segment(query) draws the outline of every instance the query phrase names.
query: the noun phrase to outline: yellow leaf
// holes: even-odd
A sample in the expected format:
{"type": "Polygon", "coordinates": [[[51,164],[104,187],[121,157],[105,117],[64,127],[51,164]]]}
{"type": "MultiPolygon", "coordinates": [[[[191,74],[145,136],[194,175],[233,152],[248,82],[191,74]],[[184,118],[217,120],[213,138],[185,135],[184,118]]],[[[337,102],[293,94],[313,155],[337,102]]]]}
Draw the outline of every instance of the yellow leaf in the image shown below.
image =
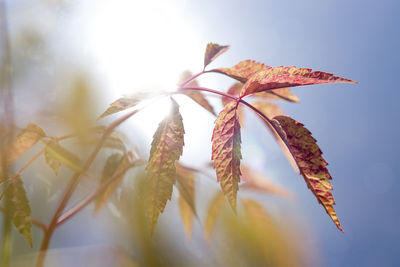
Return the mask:
{"type": "Polygon", "coordinates": [[[150,232],[153,233],[156,223],[161,212],[163,212],[167,201],[171,199],[173,189],[176,179],[176,174],[175,161],[178,160],[182,153],[184,142],[184,130],[183,123],[178,104],[172,99],[172,107],[170,115],[161,122],[153,137],[149,160],[146,169],[147,173],[146,177],[147,187],[146,204],[147,216],[150,227],[150,232]]]}

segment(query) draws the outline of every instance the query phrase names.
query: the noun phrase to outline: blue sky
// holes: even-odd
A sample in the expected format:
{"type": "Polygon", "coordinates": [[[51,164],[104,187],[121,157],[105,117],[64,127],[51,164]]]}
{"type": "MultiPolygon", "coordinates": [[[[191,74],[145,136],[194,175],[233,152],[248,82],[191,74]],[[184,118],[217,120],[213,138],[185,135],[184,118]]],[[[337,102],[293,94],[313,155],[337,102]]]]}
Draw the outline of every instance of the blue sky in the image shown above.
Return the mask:
{"type": "MultiPolygon", "coordinates": [[[[162,1],[133,1],[133,8],[120,15],[121,9],[114,9],[117,15],[108,20],[100,16],[100,20],[110,25],[110,29],[100,27],[100,34],[105,31],[104,37],[93,36],[94,43],[82,41],[92,38],[91,31],[100,25],[91,25],[91,19],[96,16],[97,1],[85,1],[81,3],[83,11],[71,19],[64,12],[54,13],[58,24],[51,25],[41,18],[42,9],[17,0],[12,8],[15,13],[23,14],[24,19],[14,16],[10,17],[10,26],[14,31],[21,21],[30,19],[49,32],[52,39],[51,48],[57,56],[51,62],[76,63],[69,55],[74,54],[90,68],[100,67],[95,72],[100,80],[114,69],[116,76],[109,79],[108,85],[125,87],[127,79],[132,79],[132,69],[141,76],[146,76],[146,83],[135,79],[136,85],[154,87],[161,81],[167,81],[169,86],[176,78],[170,79],[167,68],[188,68],[194,72],[201,70],[204,47],[209,42],[231,45],[231,49],[213,63],[212,67],[231,66],[244,59],[253,59],[271,66],[289,66],[306,67],[333,73],[358,81],[357,85],[341,84],[301,87],[292,90],[302,101],[298,104],[283,103],[282,107],[286,113],[304,124],[313,134],[323,151],[333,178],[334,194],[337,203],[336,209],[345,233],[338,231],[302,181],[291,169],[275,145],[264,141],[269,136],[259,123],[250,122],[243,138],[249,142],[243,145],[245,163],[252,160],[255,146],[270,153],[255,160],[257,168],[276,176],[278,181],[298,194],[297,205],[299,214],[304,214],[305,224],[311,231],[322,256],[322,266],[398,266],[400,212],[398,206],[400,199],[398,192],[400,171],[398,167],[400,144],[398,140],[400,133],[399,121],[400,109],[397,102],[400,97],[398,82],[400,36],[398,28],[400,24],[400,2],[387,0],[375,1],[347,0],[260,1],[214,0],[193,1],[175,0],[170,3],[162,1]],[[149,3],[146,7],[147,17],[141,17],[131,25],[123,20],[142,14],[141,6],[144,2],[149,3]],[[146,72],[163,73],[159,79],[150,79],[146,72]],[[140,56],[147,61],[135,65],[135,59],[140,56]],[[122,62],[127,63],[122,70],[114,67],[121,66],[122,62]],[[116,29],[113,24],[117,20],[121,20],[116,29]],[[99,55],[105,56],[97,65],[99,55]],[[150,30],[140,30],[151,24],[150,30]],[[104,40],[116,40],[104,45],[104,40]],[[124,49],[137,52],[129,54],[124,49]],[[107,46],[113,48],[106,53],[107,46]],[[162,29],[162,35],[156,29],[162,29]]],[[[199,111],[199,120],[188,124],[187,133],[212,126],[212,117],[199,111]]],[[[202,84],[218,89],[224,90],[233,82],[223,77],[215,79],[208,76],[201,79],[202,84]]],[[[200,133],[188,138],[187,146],[206,147],[210,144],[210,132],[200,133]]],[[[107,104],[126,91],[126,90],[108,92],[107,104]]],[[[162,113],[143,118],[152,122],[161,118],[162,113]]],[[[153,132],[158,123],[154,124],[148,132],[153,132]]],[[[189,160],[197,155],[188,154],[189,160]]],[[[106,15],[114,11],[106,9],[106,15]]]]}
{"type": "MultiPolygon", "coordinates": [[[[328,162],[333,177],[334,195],[337,203],[336,208],[344,229],[344,234],[337,231],[297,176],[288,171],[284,183],[299,183],[291,186],[300,196],[300,207],[308,216],[309,227],[313,227],[322,255],[323,266],[398,266],[400,212],[398,206],[400,199],[398,191],[400,171],[398,167],[400,145],[398,139],[400,135],[399,119],[400,109],[397,103],[399,97],[398,70],[400,39],[399,30],[400,20],[398,14],[400,7],[400,1],[317,1],[204,1],[187,4],[188,16],[200,33],[202,40],[232,44],[231,52],[218,62],[229,65],[241,59],[251,58],[273,66],[286,65],[311,68],[335,73],[358,81],[359,85],[329,85],[295,88],[291,90],[300,97],[302,103],[284,105],[284,110],[295,119],[304,123],[317,139],[328,162]]],[[[277,168],[288,168],[279,160],[273,161],[277,168]]],[[[253,138],[263,138],[254,130],[253,138]]]]}

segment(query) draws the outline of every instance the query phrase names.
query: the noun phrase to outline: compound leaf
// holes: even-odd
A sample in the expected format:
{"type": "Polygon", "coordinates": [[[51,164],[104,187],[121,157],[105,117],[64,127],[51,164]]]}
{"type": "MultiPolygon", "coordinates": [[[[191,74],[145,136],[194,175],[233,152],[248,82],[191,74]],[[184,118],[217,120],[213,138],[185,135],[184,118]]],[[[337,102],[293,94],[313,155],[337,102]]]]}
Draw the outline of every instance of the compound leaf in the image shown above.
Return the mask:
{"type": "Polygon", "coordinates": [[[227,51],[229,48],[229,46],[222,46],[215,43],[208,43],[206,49],[204,59],[204,68],[214,60],[220,55],[227,51]]]}
{"type": "Polygon", "coordinates": [[[240,125],[238,119],[237,111],[238,103],[236,102],[230,102],[223,109],[216,120],[212,138],[212,160],[214,160],[214,168],[216,169],[217,179],[220,182],[223,193],[227,198],[233,210],[236,212],[236,201],[238,188],[238,184],[240,181],[240,161],[242,157],[240,149],[241,138],[240,131],[240,125]]]}
{"type": "Polygon", "coordinates": [[[332,83],[357,83],[353,81],[345,78],[339,77],[329,73],[318,71],[313,71],[307,68],[285,67],[281,66],[273,68],[271,67],[263,69],[254,74],[247,80],[242,89],[240,95],[241,97],[252,94],[273,89],[277,89],[287,87],[332,83]]]}
{"type": "Polygon", "coordinates": [[[301,174],[303,177],[308,187],[313,193],[319,202],[324,208],[338,228],[339,230],[343,231],[333,206],[335,202],[331,191],[333,188],[329,180],[332,179],[330,174],[326,166],[329,164],[322,158],[322,152],[316,143],[316,140],[312,137],[310,132],[304,127],[304,125],[287,116],[276,116],[273,121],[274,124],[279,124],[282,130],[279,133],[284,141],[287,145],[291,153],[295,159],[301,174]]]}
{"type": "Polygon", "coordinates": [[[20,234],[24,236],[24,237],[32,248],[32,234],[31,230],[32,226],[30,215],[31,215],[31,210],[29,201],[26,195],[26,192],[24,188],[23,182],[19,175],[10,180],[5,192],[6,196],[10,201],[10,208],[12,220],[14,225],[20,234]]]}
{"type": "Polygon", "coordinates": [[[152,234],[160,213],[163,212],[167,201],[171,199],[172,192],[176,179],[176,172],[175,163],[180,157],[182,153],[184,142],[184,130],[183,123],[178,104],[172,99],[172,107],[170,115],[160,123],[153,137],[151,148],[149,161],[146,167],[147,173],[146,178],[148,191],[146,196],[147,216],[150,226],[150,231],[152,234]]]}

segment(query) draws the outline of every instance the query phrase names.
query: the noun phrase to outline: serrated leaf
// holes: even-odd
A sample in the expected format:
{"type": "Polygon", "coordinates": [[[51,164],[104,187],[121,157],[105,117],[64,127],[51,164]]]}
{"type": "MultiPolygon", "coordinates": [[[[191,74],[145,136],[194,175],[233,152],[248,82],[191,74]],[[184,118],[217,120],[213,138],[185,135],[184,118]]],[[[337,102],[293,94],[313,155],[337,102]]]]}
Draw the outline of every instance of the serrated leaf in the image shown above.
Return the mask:
{"type": "Polygon", "coordinates": [[[227,51],[229,48],[229,46],[223,46],[213,43],[208,43],[206,49],[204,59],[204,68],[214,60],[220,55],[227,51]]]}
{"type": "MultiPolygon", "coordinates": [[[[236,83],[229,88],[227,92],[230,95],[234,96],[238,96],[240,92],[242,85],[241,83],[236,83]]],[[[237,110],[239,121],[241,128],[245,128],[244,111],[242,106],[240,104],[237,108],[237,110]]],[[[229,103],[236,100],[234,100],[232,99],[224,96],[220,99],[222,100],[222,105],[225,106],[229,103]]]]}
{"type": "Polygon", "coordinates": [[[172,99],[172,107],[170,115],[160,123],[153,137],[151,148],[149,161],[146,167],[147,172],[146,179],[148,191],[146,196],[147,216],[150,226],[150,232],[153,232],[160,213],[163,212],[167,201],[171,199],[172,192],[176,179],[176,174],[175,161],[178,160],[182,153],[184,142],[184,130],[183,123],[178,104],[172,99]]]}
{"type": "MultiPolygon", "coordinates": [[[[5,155],[7,161],[6,165],[7,167],[14,163],[17,159],[29,149],[37,143],[40,139],[46,135],[42,128],[35,124],[28,124],[27,128],[23,129],[21,133],[9,144],[5,146],[1,154],[0,155],[5,155]]],[[[0,165],[0,171],[2,168],[0,165]]]]}
{"type": "Polygon", "coordinates": [[[244,83],[254,74],[264,69],[272,68],[268,66],[258,62],[251,60],[245,60],[240,62],[234,66],[230,68],[220,68],[211,70],[211,72],[216,72],[224,74],[241,82],[244,83]]]}
{"type": "Polygon", "coordinates": [[[218,181],[220,182],[223,193],[227,198],[233,210],[236,212],[236,201],[238,188],[238,184],[240,181],[240,161],[242,157],[240,149],[241,138],[240,131],[240,125],[238,120],[237,109],[238,103],[232,102],[227,104],[221,112],[216,120],[212,138],[212,160],[214,160],[214,167],[216,171],[218,181]]]}
{"type": "Polygon", "coordinates": [[[80,159],[73,153],[61,146],[57,141],[53,140],[46,142],[45,151],[45,157],[46,161],[49,165],[56,173],[57,174],[58,169],[61,164],[63,164],[67,166],[76,171],[82,171],[82,166],[81,168],[82,163],[80,159]]]}
{"type": "Polygon", "coordinates": [[[141,93],[136,93],[138,94],[128,96],[124,96],[111,103],[109,108],[101,115],[100,115],[98,119],[100,119],[107,116],[127,109],[133,107],[137,105],[142,101],[151,97],[153,96],[151,94],[141,93]]]}
{"type": "Polygon", "coordinates": [[[267,193],[272,194],[288,199],[293,199],[294,197],[293,193],[279,185],[275,183],[265,175],[261,173],[256,172],[243,165],[241,166],[242,176],[242,180],[246,183],[241,184],[240,188],[244,189],[248,189],[267,193]]]}
{"type": "Polygon", "coordinates": [[[193,228],[193,219],[194,215],[192,207],[191,207],[181,193],[180,194],[178,202],[180,212],[183,225],[184,225],[185,235],[189,241],[190,240],[191,240],[193,228]]]}
{"type": "MultiPolygon", "coordinates": [[[[129,161],[126,155],[124,155],[119,153],[115,153],[109,156],[103,169],[101,181],[100,186],[116,174],[129,165],[129,161]]],[[[124,172],[116,179],[110,183],[106,189],[97,197],[95,204],[94,213],[98,212],[107,201],[115,190],[116,190],[124,177],[126,172],[124,172]]]]}
{"type": "Polygon", "coordinates": [[[206,240],[210,240],[209,239],[217,221],[218,216],[225,202],[224,195],[220,192],[218,192],[214,197],[210,203],[208,207],[207,214],[205,219],[204,228],[204,236],[206,240]]]}
{"type": "Polygon", "coordinates": [[[240,97],[242,97],[256,93],[273,89],[277,89],[287,87],[333,83],[357,83],[353,81],[345,78],[339,77],[329,73],[318,71],[313,71],[307,68],[285,67],[281,66],[273,68],[272,67],[261,70],[250,77],[246,82],[241,90],[240,97]]]}
{"type": "Polygon", "coordinates": [[[331,191],[333,188],[329,180],[332,179],[330,173],[326,167],[328,164],[322,156],[322,152],[316,143],[316,140],[312,137],[311,132],[306,129],[304,125],[289,117],[285,116],[278,116],[274,118],[273,122],[279,124],[285,135],[281,134],[282,139],[285,141],[295,159],[301,174],[303,177],[308,187],[313,193],[320,204],[324,207],[326,211],[338,228],[339,230],[343,231],[333,206],[335,202],[331,191]]]}
{"type": "Polygon", "coordinates": [[[294,103],[300,102],[299,98],[297,96],[290,92],[290,88],[281,88],[279,89],[275,89],[267,91],[257,93],[252,96],[255,96],[265,98],[275,99],[284,100],[291,102],[296,102],[294,103]]]}
{"type": "Polygon", "coordinates": [[[31,211],[30,204],[28,199],[22,181],[19,175],[10,180],[5,192],[6,196],[10,201],[10,209],[13,223],[16,228],[21,235],[23,235],[32,248],[32,234],[31,230],[32,226],[30,215],[31,215],[31,211]]]}
{"type": "Polygon", "coordinates": [[[175,163],[177,178],[177,182],[178,180],[177,186],[180,193],[180,196],[185,200],[192,210],[193,214],[197,214],[195,206],[195,180],[196,174],[194,169],[190,168],[187,167],[178,162],[175,163]]]}
{"type": "Polygon", "coordinates": [[[279,107],[279,106],[273,103],[266,102],[264,101],[255,101],[250,104],[260,111],[266,116],[271,119],[272,118],[279,115],[283,115],[284,114],[282,110],[279,107]]]}

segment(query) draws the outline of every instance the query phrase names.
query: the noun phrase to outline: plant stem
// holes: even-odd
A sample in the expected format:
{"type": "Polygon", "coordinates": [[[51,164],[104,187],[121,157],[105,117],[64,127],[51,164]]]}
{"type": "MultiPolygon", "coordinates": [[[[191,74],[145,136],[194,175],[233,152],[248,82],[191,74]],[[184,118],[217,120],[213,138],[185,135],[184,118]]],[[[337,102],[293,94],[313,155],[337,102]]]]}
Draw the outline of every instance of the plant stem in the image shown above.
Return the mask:
{"type": "Polygon", "coordinates": [[[57,227],[62,224],[66,221],[71,217],[80,211],[94,200],[107,189],[110,184],[117,179],[122,175],[129,169],[139,164],[146,163],[142,160],[136,160],[127,166],[116,173],[99,187],[98,189],[84,200],[60,216],[57,222],[57,227]]]}
{"type": "Polygon", "coordinates": [[[44,234],[37,262],[37,267],[42,267],[44,263],[45,258],[47,249],[48,249],[51,238],[54,231],[57,226],[58,219],[65,208],[77,185],[79,181],[80,176],[87,171],[90,166],[94,160],[100,150],[106,139],[112,132],[115,128],[132,116],[138,112],[138,110],[135,110],[122,117],[112,123],[105,131],[102,136],[102,137],[85,163],[83,167],[81,172],[75,172],[71,178],[69,183],[59,204],[44,234]]]}
{"type": "Polygon", "coordinates": [[[37,153],[27,162],[19,169],[13,177],[15,177],[22,174],[22,172],[34,162],[44,153],[44,149],[43,149],[37,153]]]}
{"type": "Polygon", "coordinates": [[[181,88],[190,83],[190,82],[203,74],[207,73],[210,71],[206,71],[204,70],[200,72],[193,76],[189,78],[179,85],[181,88]]]}
{"type": "Polygon", "coordinates": [[[178,92],[181,91],[187,90],[202,91],[213,93],[219,95],[232,99],[236,101],[239,101],[239,98],[229,94],[218,91],[213,89],[201,87],[182,87],[178,89],[178,92]]]}

